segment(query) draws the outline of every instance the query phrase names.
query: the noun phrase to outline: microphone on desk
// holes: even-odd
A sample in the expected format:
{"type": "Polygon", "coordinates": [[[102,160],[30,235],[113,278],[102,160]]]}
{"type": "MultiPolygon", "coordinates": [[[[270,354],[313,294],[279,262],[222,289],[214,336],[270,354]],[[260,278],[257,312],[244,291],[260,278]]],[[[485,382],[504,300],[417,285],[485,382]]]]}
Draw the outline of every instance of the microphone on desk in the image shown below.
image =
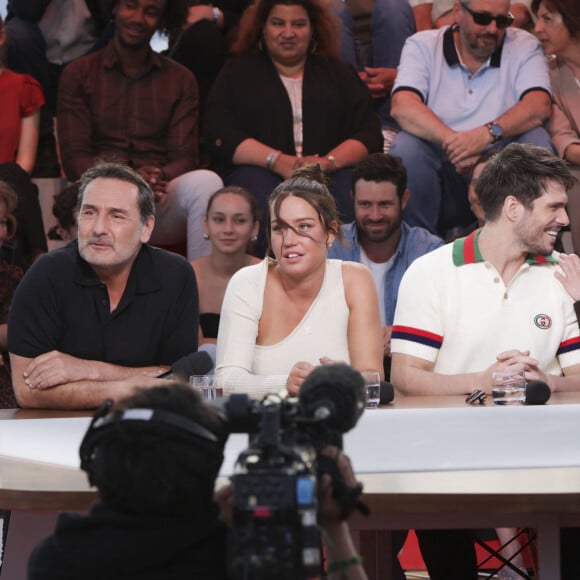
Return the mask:
{"type": "Polygon", "coordinates": [[[551,391],[548,385],[543,381],[535,380],[537,381],[532,381],[526,384],[525,405],[543,405],[550,399],[551,391]]]}
{"type": "Polygon", "coordinates": [[[184,356],[173,363],[170,370],[158,376],[158,378],[167,379],[181,378],[187,381],[191,375],[203,375],[208,373],[213,367],[213,361],[210,355],[204,351],[197,351],[184,356]]]}
{"type": "Polygon", "coordinates": [[[380,404],[386,404],[392,402],[394,399],[394,388],[392,383],[385,381],[381,381],[380,386],[380,404]]]}

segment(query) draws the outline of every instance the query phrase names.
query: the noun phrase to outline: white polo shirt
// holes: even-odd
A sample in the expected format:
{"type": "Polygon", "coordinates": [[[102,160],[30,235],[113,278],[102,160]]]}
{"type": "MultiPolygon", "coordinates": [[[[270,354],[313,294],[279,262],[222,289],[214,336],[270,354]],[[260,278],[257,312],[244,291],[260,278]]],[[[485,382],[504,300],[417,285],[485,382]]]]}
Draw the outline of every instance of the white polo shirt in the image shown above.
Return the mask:
{"type": "Polygon", "coordinates": [[[434,371],[443,374],[456,374],[481,371],[493,364],[500,352],[513,349],[530,351],[530,356],[538,360],[540,368],[548,374],[561,375],[562,369],[580,363],[580,332],[572,300],[553,273],[557,270],[556,254],[547,257],[530,255],[507,287],[496,269],[482,257],[477,244],[479,230],[466,238],[459,239],[415,260],[405,274],[400,286],[391,342],[391,352],[411,355],[434,363],[434,371]]]}
{"type": "Polygon", "coordinates": [[[529,91],[542,90],[551,95],[551,88],[546,60],[540,44],[534,36],[520,29],[507,28],[503,43],[473,75],[462,62],[456,49],[453,34],[454,27],[445,27],[438,30],[429,30],[416,33],[406,40],[401,56],[393,91],[409,90],[415,92],[445,125],[457,131],[469,130],[495,120],[517,103],[529,91]]]}

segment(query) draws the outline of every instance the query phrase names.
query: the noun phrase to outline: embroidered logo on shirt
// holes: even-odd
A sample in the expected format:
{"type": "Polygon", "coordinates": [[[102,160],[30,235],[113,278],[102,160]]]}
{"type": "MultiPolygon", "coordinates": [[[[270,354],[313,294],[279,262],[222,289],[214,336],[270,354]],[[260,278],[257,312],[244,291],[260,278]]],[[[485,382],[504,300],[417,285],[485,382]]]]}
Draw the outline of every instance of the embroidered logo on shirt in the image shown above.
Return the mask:
{"type": "Polygon", "coordinates": [[[552,320],[550,316],[545,314],[539,314],[534,317],[534,322],[537,327],[541,329],[549,329],[552,325],[552,320]]]}

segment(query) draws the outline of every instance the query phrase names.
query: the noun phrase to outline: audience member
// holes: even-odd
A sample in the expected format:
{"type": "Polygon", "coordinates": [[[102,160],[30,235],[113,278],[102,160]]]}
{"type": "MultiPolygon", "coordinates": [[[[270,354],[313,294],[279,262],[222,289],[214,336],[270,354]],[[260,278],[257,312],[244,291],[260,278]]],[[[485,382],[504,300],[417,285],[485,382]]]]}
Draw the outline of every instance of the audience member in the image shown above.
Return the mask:
{"type": "MultiPolygon", "coordinates": [[[[226,580],[226,526],[232,519],[232,488],[230,484],[214,492],[214,487],[222,462],[227,430],[213,408],[205,405],[197,393],[179,382],[141,389],[132,396],[115,404],[109,400],[97,411],[80,449],[81,466],[98,490],[99,499],[88,514],[60,514],[54,533],[43,541],[32,553],[28,569],[28,580],[87,580],[96,579],[125,580],[129,578],[186,580],[192,578],[207,580],[226,580]],[[147,410],[147,414],[136,415],[132,410],[147,410]]],[[[325,475],[320,482],[320,526],[327,549],[328,563],[344,563],[352,580],[365,580],[366,576],[351,540],[348,525],[338,503],[333,497],[333,483],[325,475]]],[[[336,461],[337,470],[347,488],[359,488],[348,457],[329,445],[322,452],[336,461]]],[[[342,580],[342,571],[328,576],[329,580],[342,580]]]]}
{"type": "Polygon", "coordinates": [[[170,39],[170,47],[169,56],[189,69],[194,75],[198,83],[200,108],[200,122],[204,119],[205,104],[209,91],[225,62],[232,38],[235,33],[241,15],[249,3],[249,0],[214,0],[214,3],[206,3],[206,0],[190,0],[186,22],[174,39],[170,39]]]}
{"type": "Polygon", "coordinates": [[[99,164],[83,175],[79,192],[78,240],[45,255],[32,266],[17,289],[9,316],[8,348],[13,372],[13,384],[18,403],[24,407],[81,409],[96,407],[106,398],[126,395],[143,380],[143,375],[156,376],[168,370],[168,365],[197,349],[197,289],[194,272],[183,257],[146,245],[156,222],[153,193],[144,179],[128,167],[116,164],[99,164]]]}
{"type": "Polygon", "coordinates": [[[104,49],[78,59],[69,65],[62,74],[59,90],[57,123],[63,168],[69,181],[76,180],[99,159],[121,161],[133,167],[149,184],[155,193],[157,220],[151,240],[154,244],[176,245],[187,241],[187,255],[190,260],[209,254],[210,244],[203,239],[202,223],[209,196],[223,185],[217,174],[206,170],[193,171],[198,166],[198,102],[196,81],[191,73],[173,61],[152,51],[150,41],[155,31],[164,28],[172,29],[183,22],[185,0],[116,0],[114,4],[115,28],[113,39],[104,49]]]}
{"type": "Polygon", "coordinates": [[[329,251],[328,257],[363,263],[371,270],[379,298],[380,316],[383,328],[384,362],[385,378],[389,379],[391,362],[390,350],[391,334],[400,281],[405,271],[416,258],[442,245],[442,241],[423,228],[410,226],[403,221],[402,214],[410,195],[407,185],[407,171],[399,158],[376,152],[361,160],[353,170],[352,181],[355,221],[341,226],[344,243],[334,243],[329,251]]]}
{"type": "Polygon", "coordinates": [[[433,29],[432,12],[434,0],[408,0],[413,12],[417,32],[424,30],[433,29]]]}
{"type": "Polygon", "coordinates": [[[259,227],[259,220],[255,200],[251,194],[237,186],[228,186],[214,193],[209,200],[205,221],[205,236],[209,239],[212,247],[211,254],[191,263],[198,283],[199,307],[200,343],[216,343],[222,304],[227,285],[233,274],[243,267],[258,263],[259,259],[249,254],[248,250],[256,239],[259,227]]]}
{"type": "Polygon", "coordinates": [[[353,3],[348,1],[341,5],[340,15],[342,24],[341,58],[354,66],[367,86],[374,100],[383,128],[392,130],[396,130],[398,126],[390,114],[390,95],[396,75],[402,49],[407,38],[415,32],[415,23],[412,10],[407,0],[373,0],[370,16],[370,39],[367,46],[368,50],[360,50],[362,44],[355,41],[353,3]]]}
{"type": "Polygon", "coordinates": [[[400,156],[406,166],[414,168],[409,177],[409,188],[412,194],[404,216],[411,225],[419,225],[443,235],[452,228],[466,225],[473,221],[467,198],[468,173],[476,159],[494,143],[516,141],[551,147],[549,137],[542,125],[550,113],[550,86],[546,63],[538,41],[524,30],[508,28],[512,21],[508,0],[467,0],[454,6],[455,25],[438,30],[418,33],[406,41],[392,97],[392,113],[403,129],[394,139],[391,154],[400,156]]]}
{"type": "Polygon", "coordinates": [[[8,63],[13,70],[30,75],[38,81],[42,87],[47,100],[46,106],[42,109],[40,119],[40,134],[39,161],[34,170],[34,175],[42,177],[56,177],[60,176],[55,146],[53,128],[53,118],[56,113],[56,101],[58,81],[64,65],[104,43],[111,33],[107,26],[111,17],[111,0],[9,0],[8,41],[8,63]]]}
{"type": "Polygon", "coordinates": [[[75,182],[62,190],[59,194],[55,195],[52,210],[53,215],[56,220],[55,232],[60,240],[68,242],[76,239],[78,234],[77,213],[78,198],[80,182],[75,182]]]}
{"type": "Polygon", "coordinates": [[[325,185],[316,180],[323,177],[320,166],[314,165],[297,170],[293,177],[281,183],[273,192],[269,202],[268,237],[275,259],[266,258],[261,263],[241,269],[232,277],[224,297],[218,335],[216,374],[223,388],[247,392],[256,397],[284,389],[294,396],[314,366],[325,362],[340,361],[352,364],[357,370],[377,370],[382,375],[382,335],[377,295],[370,272],[360,264],[327,259],[328,248],[341,234],[334,199],[325,185]]]}
{"type": "MultiPolygon", "coordinates": [[[[240,23],[238,38],[232,48],[236,56],[223,68],[208,98],[205,126],[205,145],[227,183],[243,186],[255,196],[262,215],[267,215],[267,198],[271,191],[298,166],[317,162],[330,173],[330,189],[342,214],[353,217],[348,193],[351,167],[370,152],[383,150],[380,126],[367,89],[349,65],[338,61],[339,49],[338,24],[334,15],[321,0],[291,0],[290,4],[277,0],[258,0],[245,11],[240,23]]],[[[265,242],[262,238],[259,248],[263,254],[265,242]]]]}
{"type": "Polygon", "coordinates": [[[38,188],[30,179],[30,173],[35,163],[38,138],[39,110],[44,101],[42,90],[37,82],[28,75],[15,73],[7,67],[6,29],[0,15],[0,101],[2,105],[0,112],[0,180],[8,182],[18,195],[18,202],[15,212],[19,226],[18,231],[9,244],[4,247],[3,258],[22,267],[26,266],[47,249],[38,197],[38,188]]]}
{"type": "MultiPolygon", "coordinates": [[[[531,0],[511,0],[510,11],[514,18],[513,26],[527,30],[533,29],[533,21],[531,9],[531,0]]],[[[433,0],[432,7],[432,20],[435,28],[440,28],[454,23],[453,8],[456,0],[433,0]]]]}
{"type": "MultiPolygon", "coordinates": [[[[397,391],[408,395],[431,394],[466,394],[476,387],[490,392],[492,370],[509,367],[525,371],[526,381],[543,380],[554,390],[580,390],[580,332],[571,300],[555,275],[558,271],[556,255],[552,253],[559,231],[569,223],[565,210],[566,192],[573,184],[573,178],[565,163],[543,148],[513,143],[509,145],[487,163],[475,186],[485,217],[483,228],[416,260],[406,272],[401,283],[392,336],[393,365],[391,378],[397,391]],[[495,329],[486,334],[482,329],[495,329]]],[[[448,538],[446,532],[419,532],[421,549],[429,570],[438,570],[432,578],[477,579],[472,540],[467,534],[448,538]],[[453,577],[448,567],[451,561],[464,561],[465,569],[457,568],[453,577]]]]}
{"type": "MultiPolygon", "coordinates": [[[[23,274],[22,270],[18,267],[7,263],[4,259],[0,258],[0,351],[1,355],[0,366],[0,408],[13,408],[17,407],[12,384],[7,347],[7,322],[9,309],[14,292],[23,274]]],[[[16,219],[13,214],[17,204],[17,195],[7,183],[0,181],[0,247],[14,235],[16,228],[16,219]]]]}
{"type": "Polygon", "coordinates": [[[549,68],[553,94],[553,100],[550,124],[550,132],[558,154],[571,165],[571,169],[577,181],[568,194],[568,207],[574,252],[580,253],[580,89],[580,5],[573,0],[533,0],[532,8],[537,17],[535,31],[547,55],[551,57],[549,68]]]}

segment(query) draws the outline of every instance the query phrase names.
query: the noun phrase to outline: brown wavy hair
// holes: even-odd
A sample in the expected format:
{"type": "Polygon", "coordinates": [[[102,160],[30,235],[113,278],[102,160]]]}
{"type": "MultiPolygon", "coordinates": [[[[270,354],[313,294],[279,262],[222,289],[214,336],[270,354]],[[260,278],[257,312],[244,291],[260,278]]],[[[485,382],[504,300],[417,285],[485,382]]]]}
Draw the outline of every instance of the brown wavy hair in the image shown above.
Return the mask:
{"type": "MultiPolygon", "coordinates": [[[[301,198],[314,208],[326,234],[333,233],[340,242],[343,238],[342,231],[335,200],[328,188],[329,178],[319,164],[309,164],[295,170],[289,178],[281,183],[273,190],[268,203],[269,209],[267,218],[266,231],[268,243],[268,249],[266,255],[270,254],[272,247],[271,231],[272,225],[272,215],[279,220],[281,206],[284,200],[292,196],[301,198]]],[[[309,238],[308,234],[299,234],[309,238]]]]}
{"type": "Polygon", "coordinates": [[[572,37],[577,40],[580,39],[580,5],[577,0],[533,0],[531,6],[533,14],[537,16],[540,4],[543,3],[547,10],[554,12],[559,12],[562,16],[563,23],[572,37]]]}
{"type": "Polygon", "coordinates": [[[276,5],[302,6],[306,11],[311,24],[313,33],[312,37],[313,41],[311,54],[322,56],[338,60],[340,52],[340,30],[337,18],[329,0],[256,0],[245,10],[241,18],[237,36],[232,46],[231,52],[236,55],[260,52],[262,43],[262,32],[271,11],[276,5]]]}

